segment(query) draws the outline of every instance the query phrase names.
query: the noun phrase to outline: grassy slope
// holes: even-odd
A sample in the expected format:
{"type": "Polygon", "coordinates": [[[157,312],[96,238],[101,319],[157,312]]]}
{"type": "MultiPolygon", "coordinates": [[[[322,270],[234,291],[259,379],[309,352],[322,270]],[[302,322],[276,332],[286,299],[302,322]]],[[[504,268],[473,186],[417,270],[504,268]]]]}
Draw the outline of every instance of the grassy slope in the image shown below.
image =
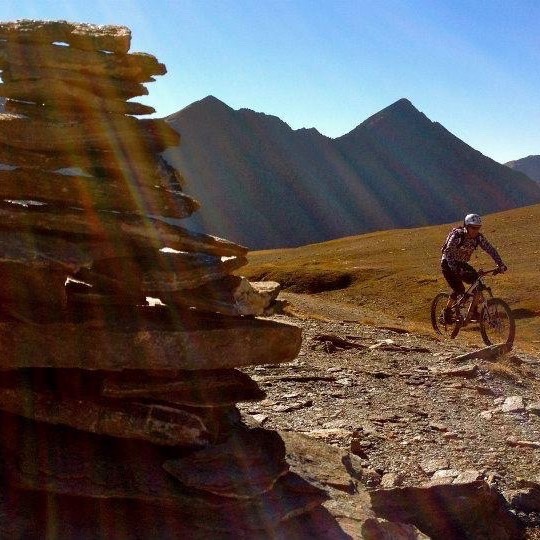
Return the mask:
{"type": "MultiPolygon", "coordinates": [[[[383,313],[403,326],[421,331],[429,329],[429,305],[435,293],[448,288],[439,268],[440,248],[451,224],[419,228],[383,231],[290,249],[261,251],[250,253],[248,266],[242,269],[242,274],[254,279],[272,279],[280,282],[292,291],[314,293],[323,300],[327,299],[358,307],[361,321],[377,320],[377,313],[383,313]]],[[[528,350],[540,351],[540,204],[485,216],[483,231],[486,236],[498,249],[509,270],[507,274],[488,279],[496,296],[504,298],[514,310],[518,326],[517,345],[528,350]]],[[[477,250],[470,262],[477,268],[490,268],[494,266],[490,257],[481,250],[477,250]]]]}

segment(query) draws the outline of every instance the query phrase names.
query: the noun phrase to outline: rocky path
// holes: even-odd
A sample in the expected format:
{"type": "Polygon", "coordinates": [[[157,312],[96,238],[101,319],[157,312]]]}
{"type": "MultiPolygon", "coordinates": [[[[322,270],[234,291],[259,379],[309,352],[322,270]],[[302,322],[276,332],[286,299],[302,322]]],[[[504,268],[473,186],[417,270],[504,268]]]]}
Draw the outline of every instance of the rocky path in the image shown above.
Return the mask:
{"type": "Polygon", "coordinates": [[[335,306],[323,316],[323,307],[316,315],[296,303],[296,316],[278,315],[274,319],[299,325],[303,328],[303,346],[297,359],[289,364],[261,366],[245,369],[267,393],[265,401],[243,405],[242,409],[263,426],[288,432],[300,432],[350,453],[357,476],[365,487],[413,486],[455,483],[484,479],[505,493],[523,487],[529,480],[540,482],[540,358],[526,354],[518,349],[495,358],[480,358],[479,349],[459,342],[443,342],[390,327],[377,327],[331,319],[340,308],[335,306]]]}

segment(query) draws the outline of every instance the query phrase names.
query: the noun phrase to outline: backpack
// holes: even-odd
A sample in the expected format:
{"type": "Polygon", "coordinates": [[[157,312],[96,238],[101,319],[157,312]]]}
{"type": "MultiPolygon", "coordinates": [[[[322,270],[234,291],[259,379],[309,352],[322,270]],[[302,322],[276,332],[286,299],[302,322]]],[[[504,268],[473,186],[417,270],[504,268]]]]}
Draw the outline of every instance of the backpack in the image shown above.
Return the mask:
{"type": "Polygon", "coordinates": [[[441,248],[441,251],[443,254],[447,247],[451,237],[456,231],[459,231],[458,240],[458,245],[457,247],[459,248],[463,242],[465,238],[466,233],[463,227],[454,227],[448,234],[446,238],[444,243],[441,248]]]}

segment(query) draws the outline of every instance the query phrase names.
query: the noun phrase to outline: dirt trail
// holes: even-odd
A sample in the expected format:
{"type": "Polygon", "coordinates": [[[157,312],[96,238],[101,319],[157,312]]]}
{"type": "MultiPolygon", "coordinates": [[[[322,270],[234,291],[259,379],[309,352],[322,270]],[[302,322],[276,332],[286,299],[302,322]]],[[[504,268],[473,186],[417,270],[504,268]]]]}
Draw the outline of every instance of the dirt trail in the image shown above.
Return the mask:
{"type": "Polygon", "coordinates": [[[432,337],[407,332],[406,327],[380,316],[374,325],[361,324],[357,308],[304,295],[281,293],[280,299],[289,303],[285,308],[288,315],[277,315],[272,318],[302,326],[304,333],[302,349],[297,359],[290,364],[261,366],[246,370],[268,394],[263,402],[242,405],[242,409],[266,427],[304,433],[346,450],[352,449],[358,457],[362,481],[367,486],[418,485],[433,481],[451,482],[462,476],[484,478],[495,483],[502,491],[518,487],[521,478],[540,478],[540,358],[517,350],[494,360],[471,359],[460,361],[457,356],[480,349],[481,337],[475,336],[476,348],[461,341],[441,342],[432,337]]]}

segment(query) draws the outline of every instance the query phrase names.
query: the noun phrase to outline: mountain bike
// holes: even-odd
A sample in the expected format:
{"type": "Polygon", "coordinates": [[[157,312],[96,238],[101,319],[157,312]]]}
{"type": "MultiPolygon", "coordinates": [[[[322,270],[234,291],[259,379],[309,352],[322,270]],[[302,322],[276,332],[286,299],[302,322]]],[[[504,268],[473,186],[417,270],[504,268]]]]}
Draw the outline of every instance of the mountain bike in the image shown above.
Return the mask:
{"type": "Polygon", "coordinates": [[[511,347],[515,337],[515,320],[509,306],[502,299],[493,297],[491,288],[485,285],[483,277],[490,274],[495,275],[499,272],[498,268],[486,271],[478,270],[478,277],[458,300],[451,309],[450,317],[444,313],[450,294],[446,292],[442,292],[436,295],[431,304],[431,322],[435,331],[446,338],[454,338],[458,335],[459,331],[469,324],[475,322],[479,324],[481,336],[486,345],[503,344],[511,347]]]}

